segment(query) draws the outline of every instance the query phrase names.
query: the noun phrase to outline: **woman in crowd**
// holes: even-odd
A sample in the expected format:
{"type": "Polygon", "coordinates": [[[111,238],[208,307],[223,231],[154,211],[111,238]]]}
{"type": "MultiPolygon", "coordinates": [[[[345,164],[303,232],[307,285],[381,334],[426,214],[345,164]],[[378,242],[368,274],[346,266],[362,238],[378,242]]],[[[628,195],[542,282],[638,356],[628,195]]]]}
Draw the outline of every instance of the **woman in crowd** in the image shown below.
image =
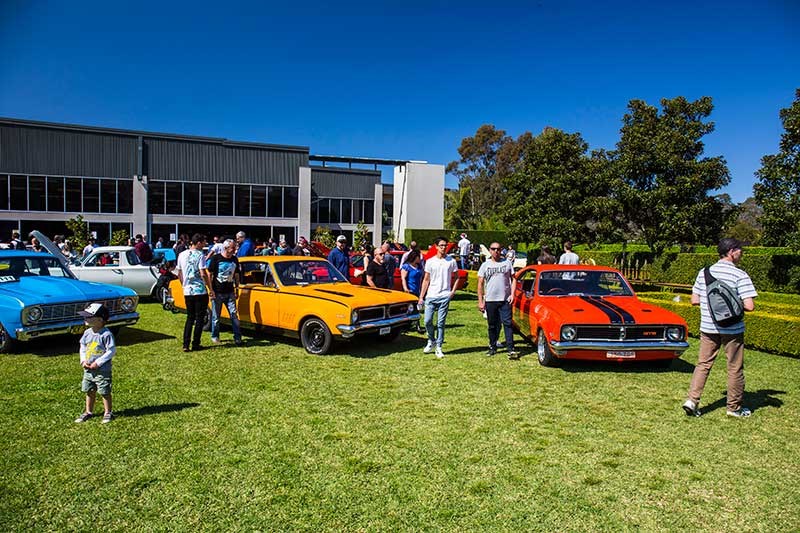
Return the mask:
{"type": "MultiPolygon", "coordinates": [[[[419,298],[422,281],[424,274],[424,270],[421,263],[421,253],[417,250],[411,250],[401,268],[401,278],[403,289],[406,293],[412,294],[419,298]]],[[[421,324],[417,323],[416,327],[417,333],[425,331],[421,324]]]]}

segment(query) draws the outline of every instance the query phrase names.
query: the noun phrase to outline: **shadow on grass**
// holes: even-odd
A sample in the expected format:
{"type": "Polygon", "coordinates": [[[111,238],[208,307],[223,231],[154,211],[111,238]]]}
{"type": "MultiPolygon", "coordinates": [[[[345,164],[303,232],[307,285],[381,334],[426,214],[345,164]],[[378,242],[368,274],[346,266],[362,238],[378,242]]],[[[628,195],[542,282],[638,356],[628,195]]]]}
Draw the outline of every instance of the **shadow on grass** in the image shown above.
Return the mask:
{"type": "Polygon", "coordinates": [[[119,411],[114,411],[114,414],[119,417],[134,417],[143,416],[180,411],[186,409],[200,406],[200,404],[192,402],[193,403],[186,403],[166,404],[142,407],[131,409],[126,409],[119,411]]]}
{"type": "MultiPolygon", "coordinates": [[[[742,405],[749,408],[754,412],[759,409],[765,407],[771,407],[780,408],[784,402],[779,398],[774,396],[784,394],[787,392],[780,390],[766,389],[762,389],[754,392],[745,392],[744,395],[742,405]]],[[[723,391],[721,398],[701,408],[701,412],[705,414],[727,406],[727,399],[726,397],[727,391],[723,391]]]]}
{"type": "Polygon", "coordinates": [[[138,344],[142,344],[177,338],[175,335],[169,335],[162,333],[130,327],[124,327],[116,337],[117,344],[120,346],[129,346],[138,344]]]}
{"type": "Polygon", "coordinates": [[[675,359],[670,362],[669,366],[662,366],[663,362],[633,361],[620,363],[611,361],[607,362],[589,361],[565,360],[561,362],[561,369],[567,372],[594,372],[637,373],[646,373],[673,372],[691,374],[694,369],[694,365],[681,359],[675,359]]]}

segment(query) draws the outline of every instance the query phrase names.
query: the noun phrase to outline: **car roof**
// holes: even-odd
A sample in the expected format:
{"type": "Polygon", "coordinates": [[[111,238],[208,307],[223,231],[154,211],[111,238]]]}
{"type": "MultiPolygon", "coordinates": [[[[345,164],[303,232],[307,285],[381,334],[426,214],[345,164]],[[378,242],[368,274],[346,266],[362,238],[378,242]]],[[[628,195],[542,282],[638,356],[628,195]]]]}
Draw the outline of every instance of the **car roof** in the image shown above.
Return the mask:
{"type": "Polygon", "coordinates": [[[327,261],[326,258],[314,256],[276,256],[246,256],[238,258],[240,262],[257,262],[274,263],[298,261],[327,261]]]}
{"type": "Polygon", "coordinates": [[[528,269],[540,271],[567,271],[571,270],[580,271],[609,271],[618,272],[618,270],[612,267],[597,265],[582,265],[584,264],[572,265],[546,264],[540,265],[530,265],[525,268],[528,269]]]}

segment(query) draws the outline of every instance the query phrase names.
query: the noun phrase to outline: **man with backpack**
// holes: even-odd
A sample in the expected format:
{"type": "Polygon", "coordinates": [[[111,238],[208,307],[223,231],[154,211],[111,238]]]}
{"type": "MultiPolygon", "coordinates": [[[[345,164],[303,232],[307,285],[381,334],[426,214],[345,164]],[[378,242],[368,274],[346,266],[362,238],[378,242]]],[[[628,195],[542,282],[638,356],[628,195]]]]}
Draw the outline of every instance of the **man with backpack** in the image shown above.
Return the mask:
{"type": "Polygon", "coordinates": [[[737,267],[742,255],[742,242],[732,238],[724,238],[718,244],[719,261],[707,268],[700,269],[692,290],[691,304],[700,306],[700,345],[698,361],[692,377],[687,399],[682,407],[688,416],[700,416],[699,402],[708,376],[720,349],[724,349],[727,360],[727,415],[738,418],[750,416],[751,410],[741,405],[745,386],[743,367],[744,341],[744,311],[752,311],[757,293],[748,274],[737,267]]]}

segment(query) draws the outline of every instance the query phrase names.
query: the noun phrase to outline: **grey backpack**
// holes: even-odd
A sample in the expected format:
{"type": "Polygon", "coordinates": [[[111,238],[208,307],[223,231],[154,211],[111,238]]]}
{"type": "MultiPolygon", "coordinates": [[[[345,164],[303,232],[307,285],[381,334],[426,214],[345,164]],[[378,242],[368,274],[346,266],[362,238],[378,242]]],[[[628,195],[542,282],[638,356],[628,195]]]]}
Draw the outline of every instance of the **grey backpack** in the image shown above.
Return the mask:
{"type": "Polygon", "coordinates": [[[705,267],[704,272],[706,287],[706,295],[708,303],[708,307],[711,317],[716,325],[723,328],[732,326],[743,320],[744,316],[744,308],[742,300],[734,289],[725,283],[715,278],[710,272],[710,267],[705,267]]]}

